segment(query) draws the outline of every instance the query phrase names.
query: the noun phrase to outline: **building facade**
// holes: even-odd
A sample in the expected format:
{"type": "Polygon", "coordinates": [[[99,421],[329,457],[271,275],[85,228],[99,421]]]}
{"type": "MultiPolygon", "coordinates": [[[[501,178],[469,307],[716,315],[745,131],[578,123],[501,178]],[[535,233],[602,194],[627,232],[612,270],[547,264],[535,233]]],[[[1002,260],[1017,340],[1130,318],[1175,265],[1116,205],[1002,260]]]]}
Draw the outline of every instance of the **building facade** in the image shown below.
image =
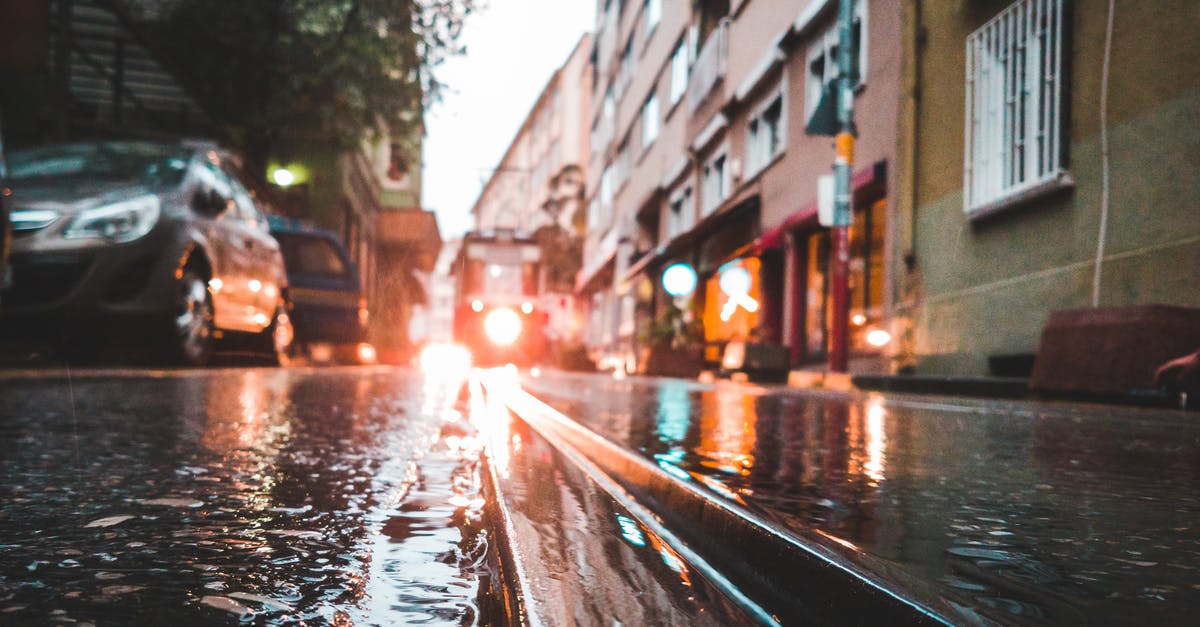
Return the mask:
{"type": "Polygon", "coordinates": [[[951,3],[911,0],[904,3],[905,85],[901,119],[901,148],[906,172],[901,185],[900,239],[893,260],[912,253],[913,271],[898,281],[911,286],[910,311],[917,371],[931,373],[992,374],[1005,357],[1033,357],[1050,312],[1064,309],[1155,304],[1200,307],[1200,220],[1196,211],[1200,194],[1195,171],[1200,162],[1200,74],[1193,70],[1200,48],[1193,26],[1200,22],[1200,4],[1186,0],[1134,0],[1109,4],[1098,0],[1000,0],[951,3]]]}
{"type": "Polygon", "coordinates": [[[499,163],[490,174],[472,210],[475,230],[510,229],[533,236],[540,244],[543,259],[539,281],[540,307],[549,317],[547,333],[551,340],[564,345],[578,342],[584,325],[572,291],[580,265],[584,238],[583,203],[587,187],[586,165],[590,143],[589,105],[591,96],[589,55],[593,41],[590,34],[582,37],[564,63],[551,77],[531,108],[499,163]]]}
{"type": "MultiPolygon", "coordinates": [[[[804,133],[825,86],[836,77],[836,2],[825,0],[603,0],[598,4],[595,40],[591,159],[588,172],[595,184],[588,196],[589,234],[577,289],[592,304],[588,339],[595,353],[614,367],[630,368],[639,357],[639,332],[673,306],[682,305],[703,322],[708,362],[718,362],[724,343],[743,339],[787,347],[792,367],[823,369],[828,356],[830,320],[830,235],[817,219],[818,179],[832,171],[832,138],[804,133]],[[693,267],[699,279],[691,300],[673,299],[661,287],[662,270],[679,262],[693,267]]],[[[885,350],[866,343],[867,334],[888,326],[897,293],[893,285],[896,126],[899,100],[901,6],[893,2],[858,0],[854,20],[859,62],[856,95],[858,141],[854,166],[851,277],[851,370],[876,373],[889,367],[885,350]]]]}
{"type": "Polygon", "coordinates": [[[556,223],[568,231],[574,231],[585,180],[582,169],[589,143],[585,114],[588,108],[589,89],[588,56],[591,44],[591,35],[584,35],[565,62],[550,78],[519,128],[501,160],[490,174],[472,210],[475,229],[509,228],[533,233],[540,227],[556,223]]]}

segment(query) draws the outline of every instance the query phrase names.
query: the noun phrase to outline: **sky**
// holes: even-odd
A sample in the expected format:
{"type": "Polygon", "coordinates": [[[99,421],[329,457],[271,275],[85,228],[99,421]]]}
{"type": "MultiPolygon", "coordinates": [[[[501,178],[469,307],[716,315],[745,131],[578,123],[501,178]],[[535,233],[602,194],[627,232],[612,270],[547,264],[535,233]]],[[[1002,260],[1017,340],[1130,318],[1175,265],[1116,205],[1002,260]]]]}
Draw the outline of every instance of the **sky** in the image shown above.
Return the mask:
{"type": "Polygon", "coordinates": [[[461,37],[467,53],[450,59],[436,69],[436,77],[447,86],[441,101],[427,111],[422,190],[424,207],[436,212],[442,239],[458,236],[471,227],[470,211],[492,169],[496,167],[520,125],[554,71],[564,63],[582,35],[593,28],[595,0],[488,0],[487,6],[468,16],[461,37]]]}

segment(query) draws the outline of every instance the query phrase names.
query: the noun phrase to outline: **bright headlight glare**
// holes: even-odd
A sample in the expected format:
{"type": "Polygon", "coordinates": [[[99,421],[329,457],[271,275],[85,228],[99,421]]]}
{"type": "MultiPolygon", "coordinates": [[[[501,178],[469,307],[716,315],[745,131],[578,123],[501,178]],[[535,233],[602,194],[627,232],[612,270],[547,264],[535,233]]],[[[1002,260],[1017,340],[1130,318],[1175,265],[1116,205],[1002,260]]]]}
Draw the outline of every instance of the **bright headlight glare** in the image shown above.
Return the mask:
{"type": "Polygon", "coordinates": [[[140,238],[150,231],[156,223],[160,214],[160,202],[156,196],[143,196],[129,200],[98,207],[84,211],[78,215],[64,233],[65,238],[101,238],[117,243],[127,242],[140,238]]]}

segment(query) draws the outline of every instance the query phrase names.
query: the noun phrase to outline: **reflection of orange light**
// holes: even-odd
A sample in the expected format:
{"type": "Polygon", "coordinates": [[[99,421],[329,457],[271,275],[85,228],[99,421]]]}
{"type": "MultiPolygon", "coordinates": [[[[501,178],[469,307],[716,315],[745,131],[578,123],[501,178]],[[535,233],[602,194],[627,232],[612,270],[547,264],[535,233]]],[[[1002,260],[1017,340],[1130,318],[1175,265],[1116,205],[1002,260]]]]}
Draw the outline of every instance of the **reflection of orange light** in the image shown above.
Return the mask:
{"type": "Polygon", "coordinates": [[[746,393],[742,387],[721,385],[713,392],[703,394],[701,402],[703,409],[700,418],[701,443],[698,452],[708,459],[704,464],[730,474],[748,475],[754,464],[753,450],[756,444],[756,424],[755,397],[746,393]]]}
{"type": "Polygon", "coordinates": [[[871,400],[867,406],[866,417],[866,438],[867,460],[863,467],[866,475],[876,482],[880,482],[885,478],[884,469],[886,441],[885,422],[886,413],[880,399],[876,398],[871,400]]]}

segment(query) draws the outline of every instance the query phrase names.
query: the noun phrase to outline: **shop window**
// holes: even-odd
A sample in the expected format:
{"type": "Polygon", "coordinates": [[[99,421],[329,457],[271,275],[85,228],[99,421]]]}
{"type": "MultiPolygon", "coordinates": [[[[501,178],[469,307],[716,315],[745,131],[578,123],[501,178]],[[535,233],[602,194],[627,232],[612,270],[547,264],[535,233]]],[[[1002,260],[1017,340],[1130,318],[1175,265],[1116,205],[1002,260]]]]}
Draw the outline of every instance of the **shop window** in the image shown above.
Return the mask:
{"type": "Polygon", "coordinates": [[[876,350],[865,341],[870,330],[879,329],[882,321],[883,281],[883,254],[886,220],[886,200],[880,199],[869,206],[853,213],[850,234],[850,312],[849,328],[850,348],[857,350],[876,350]]]}
{"type": "MultiPolygon", "coordinates": [[[[853,213],[850,234],[848,345],[852,351],[876,351],[866,340],[870,331],[881,328],[884,272],[883,250],[886,227],[886,201],[881,199],[865,207],[857,207],[853,213]]],[[[811,234],[807,240],[805,307],[805,354],[811,358],[817,358],[828,353],[829,332],[832,322],[831,278],[830,265],[831,239],[828,230],[811,234]]]]}
{"type": "Polygon", "coordinates": [[[756,257],[746,257],[725,264],[712,276],[706,280],[704,311],[704,323],[706,339],[711,342],[738,340],[745,341],[758,339],[761,261],[756,257]]]}

